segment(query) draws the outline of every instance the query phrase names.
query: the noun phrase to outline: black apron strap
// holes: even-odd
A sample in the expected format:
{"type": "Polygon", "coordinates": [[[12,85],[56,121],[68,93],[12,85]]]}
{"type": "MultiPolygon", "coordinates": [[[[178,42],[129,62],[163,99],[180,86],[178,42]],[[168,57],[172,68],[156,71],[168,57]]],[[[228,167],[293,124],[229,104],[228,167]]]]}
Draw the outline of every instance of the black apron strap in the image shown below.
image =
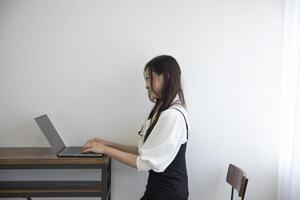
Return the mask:
{"type": "Polygon", "coordinates": [[[182,111],[177,108],[172,108],[178,110],[183,116],[185,121],[187,133],[187,140],[189,138],[188,135],[189,131],[188,130],[188,126],[186,118],[182,111]]]}

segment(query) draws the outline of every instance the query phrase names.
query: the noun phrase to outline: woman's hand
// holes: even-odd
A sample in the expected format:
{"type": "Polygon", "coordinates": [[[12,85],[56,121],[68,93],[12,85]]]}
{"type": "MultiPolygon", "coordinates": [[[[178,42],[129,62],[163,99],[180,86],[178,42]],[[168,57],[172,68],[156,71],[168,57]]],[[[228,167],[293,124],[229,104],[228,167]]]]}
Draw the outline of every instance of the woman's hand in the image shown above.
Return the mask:
{"type": "Polygon", "coordinates": [[[137,152],[137,147],[126,146],[117,144],[110,142],[97,138],[93,138],[89,140],[88,140],[84,146],[82,148],[82,152],[85,153],[91,152],[104,154],[109,156],[123,163],[132,167],[137,168],[136,162],[137,158],[137,154],[135,153],[128,153],[129,151],[128,149],[131,149],[130,151],[133,151],[132,149],[136,149],[133,152],[137,152]],[[128,151],[124,151],[123,149],[127,150],[128,151]],[[118,148],[115,147],[120,147],[118,148]]]}
{"type": "Polygon", "coordinates": [[[99,138],[97,137],[96,137],[89,139],[85,144],[85,145],[89,142],[93,142],[94,141],[98,143],[100,143],[106,146],[109,146],[110,144],[110,142],[99,138]]]}
{"type": "Polygon", "coordinates": [[[106,154],[107,145],[106,147],[103,143],[97,142],[94,140],[90,140],[88,141],[87,141],[85,145],[82,148],[82,152],[85,153],[91,152],[98,153],[106,154]]]}

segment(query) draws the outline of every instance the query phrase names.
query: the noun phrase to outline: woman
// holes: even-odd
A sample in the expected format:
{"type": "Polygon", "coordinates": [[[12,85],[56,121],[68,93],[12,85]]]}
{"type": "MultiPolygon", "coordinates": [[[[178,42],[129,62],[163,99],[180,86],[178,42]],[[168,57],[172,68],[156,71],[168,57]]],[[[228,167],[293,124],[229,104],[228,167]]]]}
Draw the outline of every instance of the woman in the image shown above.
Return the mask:
{"type": "Polygon", "coordinates": [[[186,145],[188,138],[188,130],[187,113],[185,109],[185,101],[181,85],[181,73],[180,68],[176,60],[172,56],[163,55],[154,58],[147,63],[144,69],[144,76],[150,101],[155,103],[147,119],[139,132],[141,138],[137,146],[129,146],[118,144],[97,138],[87,141],[83,148],[83,152],[89,152],[102,153],[110,156],[115,159],[140,171],[149,171],[148,181],[145,193],[141,200],[187,200],[189,195],[188,188],[188,180],[185,157],[186,145]]]}

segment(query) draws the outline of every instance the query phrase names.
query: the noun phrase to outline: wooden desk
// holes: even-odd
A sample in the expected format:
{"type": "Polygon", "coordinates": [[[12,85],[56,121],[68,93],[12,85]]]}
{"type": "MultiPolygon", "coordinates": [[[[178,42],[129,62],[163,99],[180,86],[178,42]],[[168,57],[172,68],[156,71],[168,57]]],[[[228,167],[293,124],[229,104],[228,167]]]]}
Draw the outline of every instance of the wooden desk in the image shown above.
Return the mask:
{"type": "Polygon", "coordinates": [[[57,157],[50,148],[0,148],[0,169],[101,169],[102,177],[100,181],[84,181],[80,180],[76,181],[49,181],[45,180],[39,181],[0,181],[0,197],[24,197],[28,199],[32,197],[101,197],[102,200],[110,200],[111,172],[111,161],[110,157],[106,156],[95,158],[88,157],[84,158],[76,157],[57,157]]]}

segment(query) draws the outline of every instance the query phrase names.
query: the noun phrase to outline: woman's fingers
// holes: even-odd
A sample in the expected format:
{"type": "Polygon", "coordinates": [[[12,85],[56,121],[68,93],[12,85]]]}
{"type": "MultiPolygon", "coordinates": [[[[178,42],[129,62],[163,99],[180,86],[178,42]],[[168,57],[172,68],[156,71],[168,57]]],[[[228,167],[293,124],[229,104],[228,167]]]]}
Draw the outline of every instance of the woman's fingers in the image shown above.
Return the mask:
{"type": "Polygon", "coordinates": [[[100,143],[98,143],[94,141],[93,142],[89,142],[85,145],[82,147],[82,151],[85,152],[103,153],[105,152],[106,146],[100,143]]]}
{"type": "Polygon", "coordinates": [[[88,143],[87,141],[85,145],[84,143],[84,146],[82,148],[83,152],[85,149],[91,148],[93,146],[93,142],[88,141],[88,143]]]}
{"type": "Polygon", "coordinates": [[[88,152],[92,152],[92,148],[90,147],[86,148],[85,147],[82,151],[82,152],[87,153],[88,152]]]}
{"type": "Polygon", "coordinates": [[[87,145],[89,146],[84,146],[82,147],[82,151],[83,153],[94,152],[96,153],[95,148],[93,146],[87,145]]]}
{"type": "Polygon", "coordinates": [[[98,138],[93,138],[89,140],[82,146],[82,152],[86,153],[87,152],[101,153],[104,152],[105,148],[105,141],[98,138]]]}
{"type": "Polygon", "coordinates": [[[92,143],[89,141],[88,141],[82,146],[84,147],[88,146],[92,143]]]}

